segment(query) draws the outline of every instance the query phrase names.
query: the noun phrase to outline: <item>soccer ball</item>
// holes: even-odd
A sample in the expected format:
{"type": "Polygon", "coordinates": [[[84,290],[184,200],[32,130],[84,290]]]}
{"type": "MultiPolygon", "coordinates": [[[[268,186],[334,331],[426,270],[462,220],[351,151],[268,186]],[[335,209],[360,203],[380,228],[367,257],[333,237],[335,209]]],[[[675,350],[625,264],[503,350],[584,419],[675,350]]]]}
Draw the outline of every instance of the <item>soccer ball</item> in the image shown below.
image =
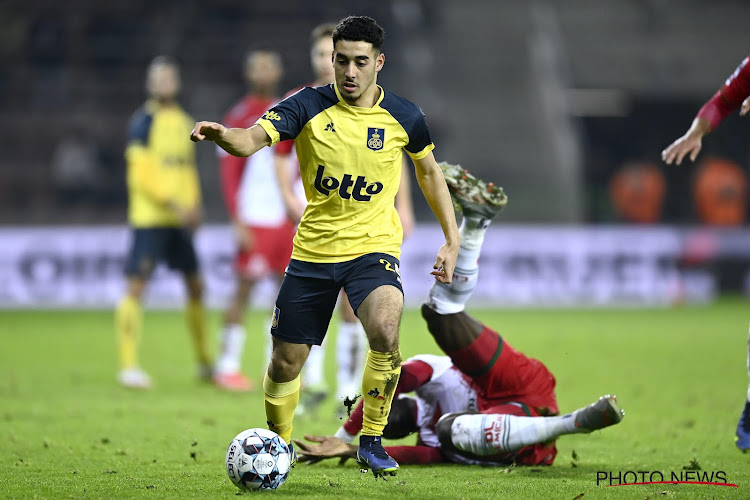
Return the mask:
{"type": "Polygon", "coordinates": [[[226,467],[228,476],[237,487],[244,490],[274,490],[284,483],[290,472],[290,457],[289,448],[283,439],[276,433],[267,429],[257,428],[252,428],[239,433],[229,445],[226,456],[226,467]]]}

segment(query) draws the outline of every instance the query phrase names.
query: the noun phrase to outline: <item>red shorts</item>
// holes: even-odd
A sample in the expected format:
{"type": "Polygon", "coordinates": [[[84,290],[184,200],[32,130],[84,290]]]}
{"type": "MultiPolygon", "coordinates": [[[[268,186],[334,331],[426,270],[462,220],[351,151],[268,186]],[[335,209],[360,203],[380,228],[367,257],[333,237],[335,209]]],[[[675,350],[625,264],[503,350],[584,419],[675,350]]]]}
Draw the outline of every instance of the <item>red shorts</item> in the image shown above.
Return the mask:
{"type": "Polygon", "coordinates": [[[478,404],[480,412],[487,413],[486,409],[500,404],[513,403],[520,404],[526,415],[555,415],[559,412],[554,391],[555,385],[555,378],[542,362],[530,358],[512,348],[499,334],[485,326],[479,337],[469,346],[458,351],[448,353],[456,367],[471,377],[480,395],[478,404]]]}
{"type": "Polygon", "coordinates": [[[293,224],[288,221],[277,227],[269,227],[247,226],[252,235],[253,247],[249,252],[239,250],[236,256],[235,265],[237,273],[244,277],[252,279],[259,279],[271,274],[283,275],[291,257],[293,246],[293,240],[296,230],[293,224]]]}

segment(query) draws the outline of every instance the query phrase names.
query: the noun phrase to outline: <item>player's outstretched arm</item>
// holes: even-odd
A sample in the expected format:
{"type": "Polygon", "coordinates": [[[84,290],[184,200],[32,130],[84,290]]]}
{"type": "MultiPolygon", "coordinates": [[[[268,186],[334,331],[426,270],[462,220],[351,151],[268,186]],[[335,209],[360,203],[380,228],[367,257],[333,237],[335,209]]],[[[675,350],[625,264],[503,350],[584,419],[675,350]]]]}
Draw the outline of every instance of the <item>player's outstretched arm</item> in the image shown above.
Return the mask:
{"type": "Polygon", "coordinates": [[[750,110],[750,61],[750,57],[746,57],[735,70],[725,81],[721,88],[701,107],[688,132],[674,142],[662,152],[662,158],[668,165],[673,163],[680,165],[684,157],[688,156],[694,162],[701,149],[703,136],[716,128],[730,113],[740,107],[740,116],[745,116],[750,110]]]}
{"type": "Polygon", "coordinates": [[[228,153],[234,156],[245,157],[250,156],[262,148],[271,144],[271,139],[262,127],[255,125],[248,129],[238,128],[228,128],[218,123],[202,121],[197,122],[190,136],[192,142],[198,142],[206,140],[214,142],[228,153]]]}
{"type": "Polygon", "coordinates": [[[332,436],[324,436],[306,435],[305,439],[309,442],[305,442],[297,439],[292,440],[296,446],[300,462],[306,462],[311,465],[324,459],[333,458],[340,458],[342,463],[349,458],[356,458],[358,447],[344,442],[337,438],[332,436]],[[310,442],[315,443],[319,444],[310,444],[310,442]]]}
{"type": "Polygon", "coordinates": [[[663,151],[661,155],[664,162],[670,165],[673,163],[680,165],[685,156],[689,156],[690,160],[694,162],[702,147],[702,138],[711,131],[710,123],[707,119],[700,117],[696,117],[693,121],[688,131],[681,137],[676,140],[663,151]]]}
{"type": "Polygon", "coordinates": [[[460,238],[450,194],[442,171],[435,160],[431,151],[426,157],[414,161],[418,183],[433,212],[438,220],[445,236],[445,244],[439,249],[432,273],[441,283],[450,283],[452,279],[460,244],[460,238]]]}

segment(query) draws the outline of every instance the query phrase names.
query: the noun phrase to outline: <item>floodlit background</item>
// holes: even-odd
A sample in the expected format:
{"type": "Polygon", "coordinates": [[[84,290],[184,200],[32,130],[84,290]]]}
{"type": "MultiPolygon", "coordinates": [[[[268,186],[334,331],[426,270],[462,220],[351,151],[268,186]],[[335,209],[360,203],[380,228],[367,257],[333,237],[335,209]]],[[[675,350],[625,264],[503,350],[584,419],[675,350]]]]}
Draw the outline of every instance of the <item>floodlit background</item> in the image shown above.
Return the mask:
{"type": "MultiPolygon", "coordinates": [[[[312,26],[353,13],[372,15],[386,30],[386,65],[378,80],[384,87],[419,104],[427,116],[439,160],[457,162],[506,189],[511,203],[489,233],[496,243],[485,250],[486,272],[495,276],[480,283],[476,298],[489,305],[664,304],[686,300],[710,300],[722,291],[744,291],[750,247],[742,228],[747,212],[747,187],[728,194],[742,214],[716,231],[710,208],[701,212],[695,188],[701,167],[726,160],[748,174],[750,124],[735,113],[706,139],[698,163],[670,168],[659,161],[660,150],[684,133],[701,104],[710,97],[748,53],[750,4],[742,1],[597,0],[513,1],[384,0],[348,2],[189,0],[106,2],[92,1],[7,0],[0,3],[0,114],[3,124],[0,167],[0,306],[111,306],[122,289],[120,265],[127,246],[124,147],[128,119],[145,98],[143,86],[146,64],[158,53],[176,57],[183,69],[182,105],[197,119],[218,120],[245,91],[241,73],[242,58],[250,47],[269,46],[283,53],[285,74],[280,92],[311,80],[307,40],[312,26]]],[[[199,235],[212,305],[222,305],[231,287],[230,257],[232,250],[213,147],[197,146],[208,229],[199,235]]],[[[433,216],[413,182],[420,245],[407,239],[403,254],[407,299],[418,304],[430,283],[424,276],[434,252],[424,241],[438,242],[433,216]]],[[[172,304],[180,297],[180,284],[161,273],[149,293],[153,304],[172,304]]]]}

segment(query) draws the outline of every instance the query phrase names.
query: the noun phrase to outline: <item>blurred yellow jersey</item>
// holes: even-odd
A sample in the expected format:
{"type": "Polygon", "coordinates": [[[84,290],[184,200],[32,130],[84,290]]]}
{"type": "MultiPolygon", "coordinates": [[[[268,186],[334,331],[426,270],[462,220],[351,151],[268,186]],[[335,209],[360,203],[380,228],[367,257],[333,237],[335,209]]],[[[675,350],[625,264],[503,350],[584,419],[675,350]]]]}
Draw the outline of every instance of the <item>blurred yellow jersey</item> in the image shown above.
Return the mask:
{"type": "Polygon", "coordinates": [[[287,98],[268,111],[257,122],[269,134],[273,145],[281,140],[294,139],[306,196],[308,203],[295,237],[292,258],[303,261],[327,263],[347,261],[369,253],[380,252],[399,258],[403,232],[394,201],[401,180],[402,148],[414,159],[425,158],[433,148],[423,113],[418,106],[380,88],[380,97],[373,108],[353,107],[343,100],[334,84],[319,87],[307,87],[287,98]]]}
{"type": "Polygon", "coordinates": [[[127,169],[127,181],[129,197],[129,223],[135,227],[151,227],[180,226],[181,222],[172,211],[164,205],[170,200],[188,209],[200,205],[201,200],[199,179],[196,166],[194,144],[189,140],[189,135],[194,125],[193,119],[177,105],[163,107],[154,101],[149,101],[136,112],[130,122],[128,142],[126,151],[127,169]]]}

